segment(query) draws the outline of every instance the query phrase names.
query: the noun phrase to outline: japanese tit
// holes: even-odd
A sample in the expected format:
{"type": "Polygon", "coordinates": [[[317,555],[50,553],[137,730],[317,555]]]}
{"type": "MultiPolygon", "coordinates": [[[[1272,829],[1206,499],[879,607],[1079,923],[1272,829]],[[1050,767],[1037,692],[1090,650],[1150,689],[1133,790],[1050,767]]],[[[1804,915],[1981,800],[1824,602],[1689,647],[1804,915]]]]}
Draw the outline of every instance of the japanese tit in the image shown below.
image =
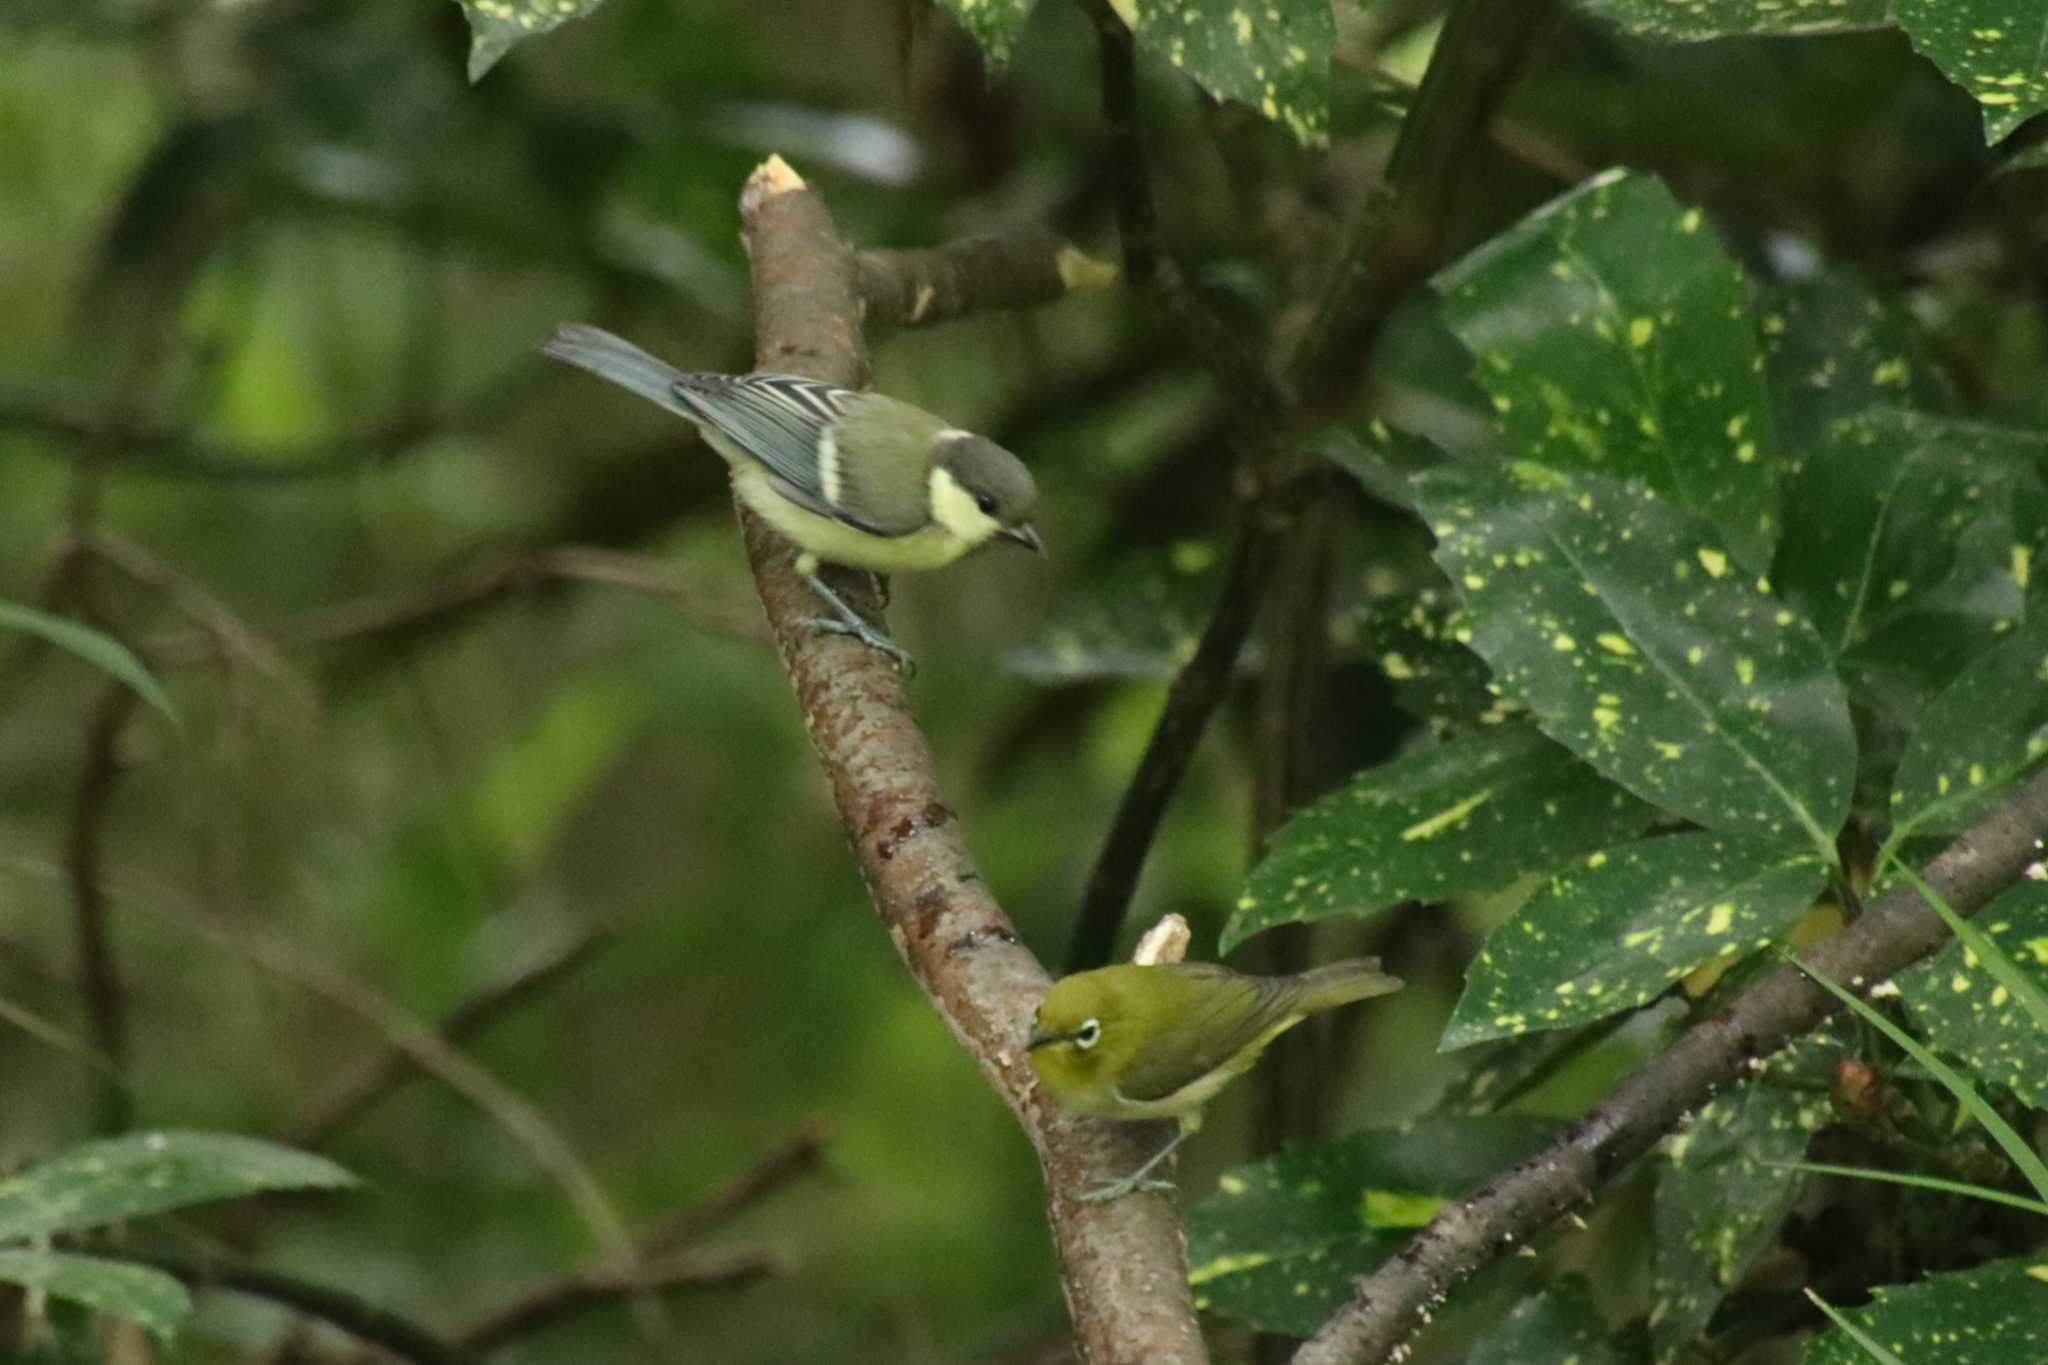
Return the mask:
{"type": "Polygon", "coordinates": [[[905,402],[790,375],[758,373],[737,376],[682,372],[615,335],[589,325],[567,324],[543,347],[545,353],[596,374],[691,421],[730,467],[737,496],[799,549],[798,569],[838,615],[817,627],[856,635],[904,663],[908,657],[816,577],[819,560],[889,574],[937,569],[998,538],[1045,553],[1031,518],[1037,492],[1027,468],[1009,451],[905,402]]]}

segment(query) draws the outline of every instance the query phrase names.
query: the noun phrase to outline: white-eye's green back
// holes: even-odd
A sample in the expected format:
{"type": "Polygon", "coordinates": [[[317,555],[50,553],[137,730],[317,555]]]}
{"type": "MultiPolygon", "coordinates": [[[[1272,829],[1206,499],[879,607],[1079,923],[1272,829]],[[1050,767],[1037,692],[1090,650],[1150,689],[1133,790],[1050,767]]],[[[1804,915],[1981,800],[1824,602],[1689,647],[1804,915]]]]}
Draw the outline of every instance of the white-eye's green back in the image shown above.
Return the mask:
{"type": "Polygon", "coordinates": [[[1037,1012],[1029,1055],[1042,1084],[1062,1103],[1079,1112],[1128,1119],[1179,1117],[1186,1128],[1195,1126],[1200,1107],[1233,1078],[1249,1069],[1272,1039],[1312,1013],[1400,988],[1400,981],[1378,970],[1377,959],[1363,959],[1335,964],[1295,976],[1271,978],[1251,976],[1211,964],[1118,965],[1069,976],[1054,984],[1037,1012]]]}

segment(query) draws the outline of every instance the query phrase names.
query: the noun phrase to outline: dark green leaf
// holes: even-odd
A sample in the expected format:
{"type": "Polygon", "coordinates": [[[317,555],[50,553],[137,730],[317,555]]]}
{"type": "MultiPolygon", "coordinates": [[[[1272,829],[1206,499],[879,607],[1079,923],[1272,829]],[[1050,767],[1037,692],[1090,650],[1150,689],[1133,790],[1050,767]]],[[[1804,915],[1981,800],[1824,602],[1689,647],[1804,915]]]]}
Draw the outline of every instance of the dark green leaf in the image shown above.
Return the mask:
{"type": "MultiPolygon", "coordinates": [[[[1961,943],[1952,942],[1925,964],[1899,976],[1896,981],[1918,1029],[1938,1050],[1963,1059],[1980,1080],[2010,1088],[2023,1102],[2048,1108],[2048,1033],[2040,1029],[2012,996],[1961,943]]],[[[2048,883],[2028,880],[2016,883],[1971,921],[1987,933],[2024,975],[2048,989],[2048,883]]]]}
{"type": "Polygon", "coordinates": [[[458,0],[471,27],[471,48],[468,61],[468,79],[478,81],[519,42],[594,12],[604,0],[458,0]]]}
{"type": "Polygon", "coordinates": [[[1337,34],[1330,0],[1267,0],[1255,5],[1229,0],[1109,0],[1112,6],[1132,29],[1141,48],[1173,64],[1217,98],[1241,102],[1286,125],[1305,146],[1327,142],[1329,126],[1329,59],[1337,34]]]}
{"type": "Polygon", "coordinates": [[[1460,640],[1469,635],[1460,606],[1447,588],[1431,588],[1412,593],[1371,599],[1338,623],[1332,635],[1341,645],[1361,642],[1387,680],[1399,709],[1426,724],[1441,738],[1482,723],[1498,723],[1520,707],[1502,703],[1490,690],[1490,673],[1484,661],[1460,640]]]}
{"type": "Polygon", "coordinates": [[[1833,859],[1833,839],[1846,814],[1857,753],[1843,691],[1811,626],[1738,570],[1712,528],[1646,490],[1589,472],[1564,472],[1526,462],[1505,468],[1474,464],[1438,470],[1417,480],[1418,495],[1440,540],[1436,558],[1463,593],[1474,620],[1472,644],[1492,665],[1502,694],[1526,701],[1544,730],[1612,779],[1654,803],[1714,830],[1778,841],[1802,838],[1817,855],[1833,859]]]}
{"type": "Polygon", "coordinates": [[[1254,870],[1220,941],[1226,952],[1255,932],[1280,924],[1367,913],[1408,899],[1431,900],[1498,886],[1525,872],[1541,870],[1646,829],[1654,812],[1524,723],[1488,728],[1370,769],[1339,791],[1297,815],[1276,835],[1271,852],[1254,870]]]}
{"type": "MultiPolygon", "coordinates": [[[[2048,1357],[2048,1258],[2033,1256],[1993,1262],[1969,1270],[1933,1275],[1913,1285],[1877,1287],[1870,1305],[1845,1311],[1845,1316],[1914,1365],[2038,1365],[2048,1357]]],[[[1813,1338],[1802,1355],[1802,1365],[1870,1365],[1861,1347],[1838,1331],[1813,1338]]]]}
{"type": "Polygon", "coordinates": [[[991,67],[998,69],[1007,63],[1030,15],[1035,0],[939,0],[943,6],[977,42],[991,67]]]}
{"type": "Polygon", "coordinates": [[[1745,954],[1779,939],[1797,921],[1824,882],[1825,870],[1810,853],[1767,842],[1735,840],[1705,832],[1655,838],[1590,855],[1580,866],[1554,876],[1506,923],[1493,933],[1468,973],[1466,987],[1444,1036],[1444,1048],[1536,1030],[1567,1028],[1652,1001],[1683,975],[1711,960],[1745,954]]]}
{"type": "Polygon", "coordinates": [[[168,1338],[191,1310],[189,1294],[175,1278],[155,1269],[75,1254],[0,1248],[0,1281],[41,1290],[94,1311],[131,1320],[160,1338],[168,1338]]]}
{"type": "Polygon", "coordinates": [[[1306,1335],[1349,1298],[1352,1281],[1398,1249],[1444,1200],[1459,1196],[1540,1146],[1554,1129],[1548,1122],[1523,1118],[1434,1119],[1397,1129],[1359,1131],[1329,1144],[1294,1149],[1224,1175],[1218,1193],[1189,1211],[1189,1273],[1200,1306],[1266,1330],[1306,1335]]]}
{"type": "Polygon", "coordinates": [[[1641,35],[1695,41],[1747,35],[1809,34],[1879,26],[1887,20],[1886,0],[1791,0],[1790,4],[1769,0],[1578,0],[1578,7],[1641,35]]]}
{"type": "Polygon", "coordinates": [[[1568,1274],[1518,1305],[1496,1329],[1473,1348],[1464,1365],[1535,1365],[1553,1362],[1574,1362],[1578,1365],[1626,1365],[1631,1356],[1613,1343],[1584,1278],[1568,1274]]]}
{"type": "Polygon", "coordinates": [[[1916,49],[1935,63],[1947,77],[1976,99],[1982,111],[1986,143],[1996,143],[2034,114],[2048,108],[2048,16],[2037,7],[2017,6],[2010,0],[1891,0],[1890,17],[1907,33],[1916,49]]]}
{"type": "Polygon", "coordinates": [[[178,712],[160,683],[131,651],[118,641],[91,627],[20,604],[0,602],[0,628],[10,628],[32,634],[93,664],[130,687],[144,701],[177,726],[183,725],[178,712]]]}
{"type": "Polygon", "coordinates": [[[1893,842],[1914,834],[1952,833],[1966,827],[2016,781],[2048,755],[2048,613],[2020,626],[2012,637],[1979,658],[1925,710],[1902,759],[1892,798],[1893,842]]]}
{"type": "Polygon", "coordinates": [[[1788,496],[1787,510],[1800,532],[1787,538],[1775,569],[1780,590],[1809,616],[1831,649],[1840,655],[1925,615],[1997,628],[2022,618],[2033,565],[2048,551],[2048,484],[2043,484],[2048,438],[2037,433],[1943,419],[1897,409],[1871,409],[1836,426],[1826,443],[1805,460],[1788,496]]]}
{"type": "Polygon", "coordinates": [[[1776,1245],[1780,1226],[1807,1178],[1787,1165],[1803,1156],[1812,1133],[1833,1117],[1828,1095],[1747,1083],[1709,1103],[1686,1130],[1669,1141],[1656,1193],[1653,1274],[1652,1334],[1659,1360],[1676,1360],[1693,1350],[1719,1303],[1738,1285],[1758,1259],[1776,1245]]]}
{"type": "Polygon", "coordinates": [[[1682,207],[1654,177],[1609,173],[1538,211],[1438,277],[1446,322],[1477,358],[1476,378],[1491,396],[1498,423],[1517,454],[1546,464],[1638,480],[1711,521],[1736,564],[1757,573],[1767,568],[1779,527],[1774,417],[1762,373],[1762,352],[1740,269],[1722,249],[1700,210],[1682,207]]]}
{"type": "Polygon", "coordinates": [[[350,1173],[322,1158],[257,1140],[217,1134],[164,1132],[137,1134],[85,1144],[0,1182],[0,1241],[74,1231],[209,1201],[271,1190],[342,1187],[355,1183],[350,1173]]]}
{"type": "Polygon", "coordinates": [[[1757,283],[1755,307],[1761,326],[1781,448],[1796,457],[1821,441],[1835,422],[1874,406],[1893,404],[1931,412],[1952,410],[1958,398],[1924,331],[1897,296],[1881,293],[1847,268],[1832,268],[1795,282],[1757,283]]]}

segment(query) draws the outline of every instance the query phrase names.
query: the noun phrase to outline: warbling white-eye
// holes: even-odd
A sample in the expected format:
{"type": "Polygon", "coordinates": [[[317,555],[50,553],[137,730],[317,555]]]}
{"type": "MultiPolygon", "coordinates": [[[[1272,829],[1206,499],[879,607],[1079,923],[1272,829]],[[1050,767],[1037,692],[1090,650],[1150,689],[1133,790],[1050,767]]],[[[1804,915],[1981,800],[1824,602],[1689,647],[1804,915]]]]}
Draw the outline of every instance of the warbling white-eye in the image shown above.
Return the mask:
{"type": "Polygon", "coordinates": [[[1165,1184],[1147,1178],[1199,1126],[1201,1107],[1230,1081],[1252,1067],[1271,1040],[1312,1014],[1399,989],[1401,981],[1379,970],[1378,959],[1356,959],[1284,977],[1259,977],[1204,963],[1111,966],[1067,976],[1054,984],[1037,1010],[1028,1045],[1029,1057],[1042,1085],[1064,1105],[1085,1114],[1124,1119],[1178,1118],[1180,1133],[1137,1171],[1090,1194],[1101,1200],[1165,1184]]]}

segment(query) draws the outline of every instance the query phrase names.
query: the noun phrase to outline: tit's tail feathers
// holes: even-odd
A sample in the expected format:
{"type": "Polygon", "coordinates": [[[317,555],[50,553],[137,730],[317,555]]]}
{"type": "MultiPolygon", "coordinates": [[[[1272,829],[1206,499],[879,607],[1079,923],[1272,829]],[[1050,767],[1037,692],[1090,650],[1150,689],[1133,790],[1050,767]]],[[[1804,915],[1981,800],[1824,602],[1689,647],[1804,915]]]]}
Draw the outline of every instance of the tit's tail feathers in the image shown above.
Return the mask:
{"type": "Polygon", "coordinates": [[[545,354],[590,372],[695,422],[702,416],[678,390],[677,383],[685,378],[684,373],[622,338],[597,327],[581,324],[563,324],[542,348],[545,354]]]}
{"type": "Polygon", "coordinates": [[[1361,958],[1336,963],[1312,969],[1293,978],[1290,983],[1297,993],[1295,1008],[1301,1014],[1311,1014],[1400,989],[1403,981],[1379,970],[1379,958],[1361,958]]]}

